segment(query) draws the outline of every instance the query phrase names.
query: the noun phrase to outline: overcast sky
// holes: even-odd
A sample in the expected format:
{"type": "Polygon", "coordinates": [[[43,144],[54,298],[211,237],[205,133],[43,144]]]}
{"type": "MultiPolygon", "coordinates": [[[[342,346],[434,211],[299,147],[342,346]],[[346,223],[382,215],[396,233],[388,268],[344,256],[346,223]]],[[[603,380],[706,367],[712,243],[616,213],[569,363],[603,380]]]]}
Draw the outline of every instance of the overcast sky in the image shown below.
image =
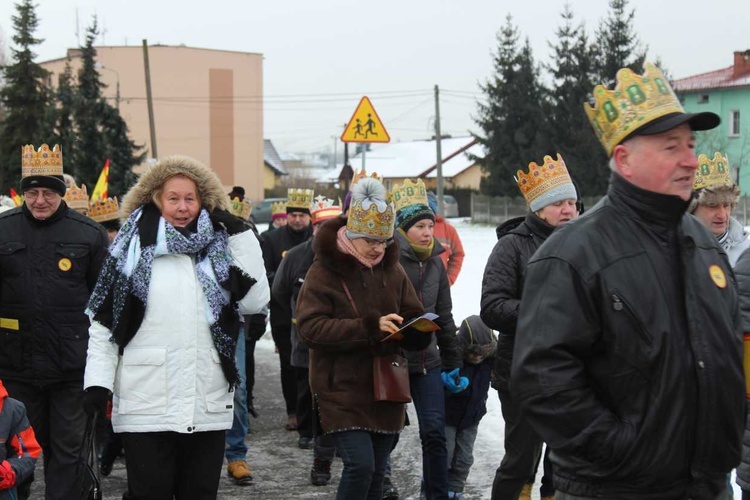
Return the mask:
{"type": "MultiPolygon", "coordinates": [[[[491,75],[496,35],[510,12],[522,35],[529,37],[537,62],[548,62],[549,47],[560,19],[564,0],[380,0],[368,2],[333,0],[226,1],[106,0],[41,0],[36,11],[40,21],[37,35],[45,40],[38,49],[38,61],[63,57],[67,48],[78,46],[93,15],[97,15],[103,30],[98,45],[140,45],[144,37],[151,44],[169,44],[260,53],[264,54],[265,138],[272,139],[280,150],[295,152],[330,150],[363,95],[368,95],[394,142],[428,137],[432,134],[434,114],[433,88],[437,83],[441,90],[441,122],[443,132],[459,136],[476,129],[472,119],[476,99],[481,97],[478,85],[491,75]],[[80,37],[76,38],[76,18],[80,27],[80,37]]],[[[636,10],[634,25],[652,61],[659,57],[675,78],[731,66],[735,50],[750,50],[750,0],[630,0],[630,6],[636,10]]],[[[607,11],[607,0],[571,0],[573,11],[591,34],[607,11]]],[[[7,48],[11,43],[13,0],[0,1],[0,24],[7,48]]]]}

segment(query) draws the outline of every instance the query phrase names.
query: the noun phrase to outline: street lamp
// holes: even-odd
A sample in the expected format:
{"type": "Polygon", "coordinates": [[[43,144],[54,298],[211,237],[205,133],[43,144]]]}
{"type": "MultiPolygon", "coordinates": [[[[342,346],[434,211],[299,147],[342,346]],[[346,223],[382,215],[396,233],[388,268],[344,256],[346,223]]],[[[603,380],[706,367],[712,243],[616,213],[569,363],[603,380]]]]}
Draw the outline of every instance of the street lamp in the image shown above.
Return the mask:
{"type": "Polygon", "coordinates": [[[119,112],[120,104],[120,80],[119,73],[115,70],[111,68],[105,66],[98,61],[95,65],[96,69],[101,69],[111,71],[116,75],[116,106],[119,112]]]}

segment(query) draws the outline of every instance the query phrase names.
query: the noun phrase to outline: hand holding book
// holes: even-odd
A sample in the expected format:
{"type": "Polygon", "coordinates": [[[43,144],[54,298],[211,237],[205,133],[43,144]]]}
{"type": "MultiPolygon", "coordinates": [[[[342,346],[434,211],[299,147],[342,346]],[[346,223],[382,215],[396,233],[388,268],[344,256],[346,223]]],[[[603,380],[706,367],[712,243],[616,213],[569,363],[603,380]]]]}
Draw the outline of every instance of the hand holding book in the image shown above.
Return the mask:
{"type": "Polygon", "coordinates": [[[419,332],[426,333],[430,333],[438,330],[441,328],[433,321],[438,318],[438,314],[431,313],[428,312],[407,321],[403,321],[398,330],[392,333],[381,340],[381,342],[388,340],[395,340],[399,341],[403,339],[404,332],[407,328],[411,328],[419,332]]]}

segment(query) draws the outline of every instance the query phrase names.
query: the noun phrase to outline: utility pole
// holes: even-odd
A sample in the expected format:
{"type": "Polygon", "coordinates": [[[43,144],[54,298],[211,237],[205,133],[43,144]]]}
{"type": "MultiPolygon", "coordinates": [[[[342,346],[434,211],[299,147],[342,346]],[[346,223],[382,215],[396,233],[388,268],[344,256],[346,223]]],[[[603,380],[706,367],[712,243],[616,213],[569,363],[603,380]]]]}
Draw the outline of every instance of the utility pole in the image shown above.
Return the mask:
{"type": "Polygon", "coordinates": [[[152,158],[157,159],[158,157],[156,138],[155,126],[151,88],[150,69],[148,51],[148,44],[146,39],[142,39],[144,59],[146,91],[147,95],[147,104],[149,120],[151,147],[152,158]]]}
{"type": "Polygon", "coordinates": [[[439,90],[438,85],[435,85],[435,126],[436,148],[437,189],[438,213],[443,218],[445,213],[444,211],[443,192],[444,187],[443,183],[442,166],[441,130],[440,125],[439,96],[439,90]]]}

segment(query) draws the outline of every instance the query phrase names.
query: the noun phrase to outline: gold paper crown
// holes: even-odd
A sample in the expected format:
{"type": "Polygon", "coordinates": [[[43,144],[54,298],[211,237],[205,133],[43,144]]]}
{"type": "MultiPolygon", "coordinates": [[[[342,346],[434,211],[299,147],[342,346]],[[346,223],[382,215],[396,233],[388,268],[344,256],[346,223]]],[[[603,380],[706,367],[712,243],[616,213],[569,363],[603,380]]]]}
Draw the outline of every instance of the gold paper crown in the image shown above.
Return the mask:
{"type": "Polygon", "coordinates": [[[117,197],[111,198],[109,197],[103,200],[99,199],[91,202],[89,216],[94,220],[100,223],[113,220],[120,218],[120,209],[117,197]]]}
{"type": "Polygon", "coordinates": [[[341,204],[335,205],[334,201],[321,195],[318,195],[313,203],[309,206],[313,224],[338,216],[342,213],[341,204]]]}
{"type": "Polygon", "coordinates": [[[271,204],[271,212],[272,216],[277,215],[286,214],[286,210],[287,202],[285,201],[281,201],[279,202],[275,202],[271,204]]]}
{"type": "Polygon", "coordinates": [[[377,180],[382,183],[383,181],[382,176],[381,176],[375,172],[368,176],[366,171],[364,168],[359,171],[354,173],[351,181],[350,188],[362,179],[369,177],[377,180]]]}
{"type": "Polygon", "coordinates": [[[246,199],[242,201],[239,200],[239,196],[234,198],[229,198],[229,203],[228,208],[230,213],[246,221],[250,216],[252,209],[252,205],[249,200],[246,199]]]}
{"type": "Polygon", "coordinates": [[[386,208],[382,213],[376,204],[372,203],[366,211],[362,205],[362,200],[358,200],[350,205],[347,223],[347,230],[357,234],[365,235],[377,239],[390,239],[393,235],[395,220],[395,213],[393,203],[389,200],[386,208]]]}
{"type": "Polygon", "coordinates": [[[65,196],[62,198],[70,208],[80,211],[84,209],[87,213],[90,209],[89,198],[87,193],[87,189],[85,184],[80,188],[73,182],[66,190],[65,196]]]}
{"type": "Polygon", "coordinates": [[[725,186],[730,187],[735,185],[729,166],[728,158],[717,151],[711,160],[707,155],[701,154],[698,159],[699,166],[696,172],[693,188],[695,190],[706,188],[713,188],[725,186]]]}
{"type": "Polygon", "coordinates": [[[312,189],[308,189],[288,188],[287,205],[287,211],[290,209],[298,209],[309,210],[309,205],[313,202],[314,192],[312,189]]]}
{"type": "Polygon", "coordinates": [[[521,169],[517,171],[516,181],[522,194],[529,205],[536,199],[552,189],[567,184],[573,184],[565,164],[559,152],[556,160],[547,155],[544,158],[542,167],[533,162],[529,163],[529,173],[525,175],[521,169]]]}
{"type": "Polygon", "coordinates": [[[584,103],[584,109],[596,134],[609,156],[618,144],[636,129],[654,120],[669,114],[685,112],[664,75],[653,63],[648,62],[644,64],[644,73],[641,77],[626,67],[617,72],[617,81],[614,91],[609,91],[599,84],[594,88],[595,107],[591,107],[588,103],[584,103]]]}
{"type": "Polygon", "coordinates": [[[47,144],[42,144],[37,152],[32,144],[22,146],[22,177],[37,176],[63,176],[63,167],[62,152],[59,145],[55,145],[51,151],[47,144]]]}
{"type": "Polygon", "coordinates": [[[427,195],[424,183],[422,179],[418,179],[416,182],[412,182],[410,179],[406,179],[402,185],[393,186],[392,193],[396,211],[399,211],[406,207],[419,204],[429,207],[427,195]]]}

